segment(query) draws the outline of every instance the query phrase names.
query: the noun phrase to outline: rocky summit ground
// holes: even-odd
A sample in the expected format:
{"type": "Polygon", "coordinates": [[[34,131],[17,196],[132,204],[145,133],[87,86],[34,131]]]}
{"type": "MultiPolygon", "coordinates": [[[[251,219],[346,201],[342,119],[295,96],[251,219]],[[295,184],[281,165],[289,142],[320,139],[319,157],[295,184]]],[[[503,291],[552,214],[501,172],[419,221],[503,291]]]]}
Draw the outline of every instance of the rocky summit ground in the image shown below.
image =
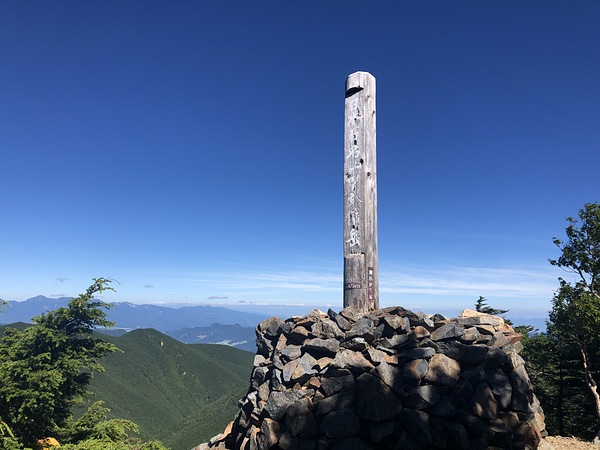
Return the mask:
{"type": "Polygon", "coordinates": [[[577,438],[573,437],[549,436],[546,439],[547,442],[554,446],[556,450],[596,450],[600,449],[600,446],[597,446],[592,443],[588,441],[583,441],[577,438]]]}

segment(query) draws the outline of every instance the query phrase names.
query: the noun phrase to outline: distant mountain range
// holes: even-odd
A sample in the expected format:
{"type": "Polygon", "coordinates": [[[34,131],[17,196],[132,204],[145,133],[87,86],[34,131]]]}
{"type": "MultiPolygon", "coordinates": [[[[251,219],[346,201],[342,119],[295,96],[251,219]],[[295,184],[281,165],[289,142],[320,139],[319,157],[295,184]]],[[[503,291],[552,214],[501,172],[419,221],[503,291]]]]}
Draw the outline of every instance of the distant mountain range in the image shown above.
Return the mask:
{"type": "MultiPolygon", "coordinates": [[[[145,328],[151,327],[163,332],[167,330],[207,326],[217,323],[227,325],[237,324],[246,327],[254,327],[267,316],[263,315],[241,312],[221,307],[207,306],[192,306],[177,308],[144,304],[135,304],[127,302],[111,303],[111,308],[107,311],[108,319],[115,322],[115,327],[128,329],[145,328]]],[[[10,323],[19,321],[31,322],[32,317],[57,308],[66,306],[70,298],[65,297],[57,298],[50,298],[43,296],[37,296],[24,301],[11,301],[0,316],[0,323],[10,323]]]]}
{"type": "MultiPolygon", "coordinates": [[[[254,327],[268,316],[267,315],[239,311],[222,307],[210,306],[185,306],[177,308],[154,305],[120,302],[111,304],[111,308],[107,311],[108,319],[115,322],[115,328],[102,332],[118,336],[124,332],[142,328],[152,328],[162,332],[184,343],[224,344],[252,352],[256,352],[254,327]]],[[[0,323],[31,322],[32,317],[57,308],[66,306],[70,298],[50,298],[43,296],[37,296],[21,302],[11,301],[0,315],[0,323]]],[[[309,312],[310,306],[280,306],[261,310],[272,314],[279,314],[283,319],[295,314],[305,314],[309,312]]],[[[545,318],[517,318],[512,320],[515,325],[532,325],[540,331],[546,331],[545,318]]]]}
{"type": "MultiPolygon", "coordinates": [[[[224,344],[252,352],[256,352],[254,329],[258,323],[265,319],[266,315],[256,314],[237,311],[221,307],[207,306],[191,306],[175,308],[153,305],[119,302],[111,305],[107,312],[108,320],[115,322],[115,329],[107,330],[107,334],[116,335],[123,334],[123,330],[127,331],[146,328],[153,328],[186,343],[207,343],[224,344]]],[[[32,318],[47,312],[67,305],[70,299],[66,297],[56,298],[50,298],[43,296],[37,296],[24,301],[9,301],[4,310],[0,315],[0,323],[31,322],[32,318]]]]}

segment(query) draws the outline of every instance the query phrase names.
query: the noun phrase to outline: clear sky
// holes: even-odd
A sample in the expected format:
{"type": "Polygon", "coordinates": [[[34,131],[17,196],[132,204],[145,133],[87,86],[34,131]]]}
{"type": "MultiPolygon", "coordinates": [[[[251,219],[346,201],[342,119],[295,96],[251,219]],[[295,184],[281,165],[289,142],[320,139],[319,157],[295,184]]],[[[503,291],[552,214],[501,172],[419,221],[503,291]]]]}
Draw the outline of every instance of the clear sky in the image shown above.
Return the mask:
{"type": "Polygon", "coordinates": [[[377,80],[380,303],[433,312],[471,307],[481,294],[495,307],[510,309],[517,316],[544,316],[561,272],[546,261],[559,255],[551,237],[564,235],[565,217],[575,214],[587,202],[600,201],[600,3],[596,1],[401,1],[387,2],[329,1],[46,1],[0,0],[0,299],[21,300],[37,295],[74,295],[84,290],[94,277],[111,277],[119,282],[109,301],[215,304],[272,303],[342,306],[343,115],[345,78],[354,71],[370,71],[377,80]]]}

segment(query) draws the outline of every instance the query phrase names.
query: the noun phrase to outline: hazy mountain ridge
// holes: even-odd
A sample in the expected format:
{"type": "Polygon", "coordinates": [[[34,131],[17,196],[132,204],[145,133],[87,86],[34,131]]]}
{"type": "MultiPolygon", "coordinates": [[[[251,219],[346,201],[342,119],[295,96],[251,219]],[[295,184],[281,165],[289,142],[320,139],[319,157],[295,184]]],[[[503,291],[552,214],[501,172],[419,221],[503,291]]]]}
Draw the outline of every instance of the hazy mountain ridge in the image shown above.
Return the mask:
{"type": "Polygon", "coordinates": [[[198,343],[217,344],[221,344],[231,346],[251,352],[256,352],[256,346],[255,342],[256,338],[254,327],[243,327],[238,324],[232,325],[215,324],[206,327],[201,327],[185,328],[173,331],[167,331],[166,334],[182,342],[192,344],[198,343]]]}
{"type": "MultiPolygon", "coordinates": [[[[106,334],[116,335],[123,334],[119,329],[128,331],[145,328],[153,328],[186,343],[202,343],[213,344],[218,343],[243,349],[252,352],[256,351],[254,330],[255,326],[267,316],[231,310],[226,308],[202,305],[173,308],[158,305],[136,304],[128,302],[113,303],[107,312],[108,320],[115,322],[115,329],[106,331],[106,334]]],[[[10,301],[0,316],[0,323],[30,322],[33,317],[58,308],[67,306],[70,298],[50,298],[42,296],[37,296],[21,302],[10,301]]]]}
{"type": "MultiPolygon", "coordinates": [[[[108,319],[115,322],[115,328],[105,332],[111,335],[123,335],[123,330],[128,331],[143,328],[153,328],[184,343],[222,344],[242,349],[254,353],[256,349],[254,328],[268,315],[239,311],[221,307],[204,305],[192,306],[184,306],[177,308],[146,304],[136,304],[129,302],[115,302],[107,312],[108,319]]],[[[0,323],[30,322],[32,317],[57,308],[67,306],[70,297],[50,298],[40,295],[21,302],[11,301],[0,315],[0,323]]],[[[271,315],[278,313],[284,319],[297,313],[300,308],[308,312],[309,307],[279,305],[271,311],[271,315]]],[[[546,331],[545,318],[517,318],[512,321],[517,325],[532,325],[540,331],[546,331]]]]}
{"type": "MultiPolygon", "coordinates": [[[[160,331],[211,325],[215,323],[230,325],[238,324],[246,327],[254,327],[267,316],[260,314],[247,313],[233,310],[222,307],[203,305],[174,308],[156,305],[144,304],[135,304],[128,302],[114,302],[107,313],[108,319],[114,322],[116,327],[129,329],[144,328],[154,328],[160,331]]],[[[36,296],[24,301],[10,301],[0,316],[1,323],[11,323],[19,321],[30,322],[33,317],[57,308],[67,306],[70,297],[50,298],[42,296],[36,296]]]]}
{"type": "MultiPolygon", "coordinates": [[[[208,327],[216,323],[226,325],[233,325],[237,324],[243,327],[255,327],[259,322],[268,317],[277,315],[284,318],[308,313],[313,307],[303,305],[255,305],[254,309],[261,312],[246,312],[225,307],[205,305],[172,307],[149,304],[136,304],[129,302],[114,302],[108,312],[109,320],[116,322],[116,327],[128,329],[143,328],[154,328],[163,332],[177,330],[185,328],[208,327]]],[[[0,316],[0,323],[11,323],[19,321],[30,322],[32,317],[66,305],[70,299],[69,297],[51,298],[40,295],[23,301],[9,301],[0,316]]],[[[516,325],[529,324],[545,331],[545,317],[515,318],[509,313],[503,315],[512,319],[516,325]]],[[[433,307],[426,312],[441,312],[445,315],[449,314],[442,311],[433,311],[433,307]]],[[[326,311],[330,306],[321,306],[322,311],[326,311]]],[[[343,309],[341,303],[338,308],[331,306],[334,310],[343,309]]],[[[465,308],[471,307],[465,303],[465,308]]]]}

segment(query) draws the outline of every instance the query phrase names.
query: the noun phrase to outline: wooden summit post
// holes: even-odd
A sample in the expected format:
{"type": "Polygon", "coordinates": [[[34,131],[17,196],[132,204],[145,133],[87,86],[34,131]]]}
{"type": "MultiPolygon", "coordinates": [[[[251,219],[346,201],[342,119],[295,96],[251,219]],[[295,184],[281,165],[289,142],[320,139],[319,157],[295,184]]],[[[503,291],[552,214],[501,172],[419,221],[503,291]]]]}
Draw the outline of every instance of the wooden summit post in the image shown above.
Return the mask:
{"type": "Polygon", "coordinates": [[[345,104],[344,151],[344,307],[353,306],[365,313],[379,308],[377,233],[377,194],[376,171],[376,139],[375,78],[368,72],[355,72],[346,79],[345,104]]]}

